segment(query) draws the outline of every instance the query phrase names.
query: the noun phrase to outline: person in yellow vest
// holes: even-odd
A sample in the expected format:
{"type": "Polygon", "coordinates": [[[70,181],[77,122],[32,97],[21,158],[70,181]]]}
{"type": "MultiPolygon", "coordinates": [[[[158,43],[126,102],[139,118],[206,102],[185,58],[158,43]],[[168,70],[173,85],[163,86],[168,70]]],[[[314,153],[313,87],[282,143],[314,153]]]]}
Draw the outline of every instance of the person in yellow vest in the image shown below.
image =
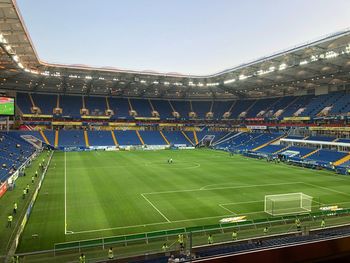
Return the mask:
{"type": "Polygon", "coordinates": [[[38,171],[36,169],[35,176],[36,177],[38,177],[38,171]]]}
{"type": "Polygon", "coordinates": [[[268,227],[265,227],[263,230],[264,235],[267,235],[269,231],[268,227]]]}
{"type": "Polygon", "coordinates": [[[27,184],[26,191],[27,195],[29,192],[29,188],[30,190],[29,184],[27,184]]]}
{"type": "Polygon", "coordinates": [[[178,237],[178,242],[180,246],[180,248],[184,247],[184,238],[183,234],[179,234],[178,237]]]}
{"type": "Polygon", "coordinates": [[[108,259],[113,259],[114,257],[114,255],[112,247],[110,247],[108,251],[108,259]]]}
{"type": "Polygon", "coordinates": [[[15,255],[12,257],[12,263],[19,263],[19,256],[15,255]]]}
{"type": "Polygon", "coordinates": [[[213,238],[212,234],[209,234],[208,239],[208,244],[213,244],[213,238]]]}
{"type": "Polygon", "coordinates": [[[237,240],[237,236],[238,236],[237,232],[234,230],[232,234],[232,240],[237,240]]]}
{"type": "Polygon", "coordinates": [[[12,226],[13,216],[12,215],[8,215],[7,228],[9,227],[10,229],[12,226]]]}
{"type": "Polygon", "coordinates": [[[14,202],[13,207],[13,214],[15,215],[17,213],[17,209],[18,207],[16,202],[14,202]]]}
{"type": "Polygon", "coordinates": [[[325,220],[326,219],[322,218],[321,223],[321,228],[325,228],[326,225],[325,220]]]}
{"type": "Polygon", "coordinates": [[[24,187],[23,192],[22,198],[25,199],[27,192],[26,187],[25,189],[24,187]]]}
{"type": "Polygon", "coordinates": [[[301,223],[299,218],[298,217],[295,221],[295,226],[296,224],[297,231],[301,231],[301,223]]]}
{"type": "Polygon", "coordinates": [[[168,250],[168,246],[167,243],[164,243],[162,247],[163,252],[166,252],[168,250]]]}
{"type": "Polygon", "coordinates": [[[34,184],[35,178],[33,175],[31,179],[32,184],[34,184]]]}
{"type": "Polygon", "coordinates": [[[84,254],[82,253],[79,258],[79,262],[82,263],[86,263],[86,258],[84,254]]]}

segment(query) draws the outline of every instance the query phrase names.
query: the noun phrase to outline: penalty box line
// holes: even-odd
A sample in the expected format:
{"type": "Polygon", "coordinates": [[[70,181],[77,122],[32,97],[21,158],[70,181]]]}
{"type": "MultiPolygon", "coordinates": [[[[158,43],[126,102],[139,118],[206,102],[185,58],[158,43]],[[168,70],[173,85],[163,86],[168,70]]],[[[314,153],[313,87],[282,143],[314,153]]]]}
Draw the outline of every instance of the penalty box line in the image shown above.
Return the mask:
{"type": "Polygon", "coordinates": [[[304,184],[304,182],[292,182],[288,183],[284,183],[266,184],[253,185],[229,186],[223,187],[205,188],[209,186],[221,185],[223,184],[217,184],[207,185],[203,187],[194,189],[174,190],[167,191],[151,192],[143,193],[140,195],[154,195],[161,194],[180,193],[187,192],[206,191],[216,190],[233,189],[252,188],[258,187],[275,186],[287,185],[304,184]]]}
{"type": "Polygon", "coordinates": [[[140,195],[156,210],[168,223],[172,223],[171,222],[157,207],[143,194],[140,195]]]}

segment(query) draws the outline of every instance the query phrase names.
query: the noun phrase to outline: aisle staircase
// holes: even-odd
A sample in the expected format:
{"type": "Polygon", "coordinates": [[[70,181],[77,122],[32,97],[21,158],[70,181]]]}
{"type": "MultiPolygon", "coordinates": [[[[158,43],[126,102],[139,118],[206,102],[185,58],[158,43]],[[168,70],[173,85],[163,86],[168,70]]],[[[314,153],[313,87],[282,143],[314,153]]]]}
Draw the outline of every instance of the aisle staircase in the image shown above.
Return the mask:
{"type": "Polygon", "coordinates": [[[159,131],[162,137],[167,144],[168,145],[170,145],[170,143],[162,131],[159,131]]]}
{"type": "Polygon", "coordinates": [[[116,146],[120,145],[119,144],[115,135],[114,131],[112,129],[111,133],[113,141],[115,145],[116,146]]]}
{"type": "Polygon", "coordinates": [[[144,145],[145,144],[138,130],[136,130],[136,133],[142,145],[144,145]]]}
{"type": "Polygon", "coordinates": [[[50,144],[46,136],[42,130],[40,130],[40,133],[42,137],[43,138],[45,143],[49,145],[50,145],[50,144]]]}
{"type": "Polygon", "coordinates": [[[86,130],[84,130],[84,136],[86,148],[87,147],[91,146],[89,144],[88,134],[86,130]]]}

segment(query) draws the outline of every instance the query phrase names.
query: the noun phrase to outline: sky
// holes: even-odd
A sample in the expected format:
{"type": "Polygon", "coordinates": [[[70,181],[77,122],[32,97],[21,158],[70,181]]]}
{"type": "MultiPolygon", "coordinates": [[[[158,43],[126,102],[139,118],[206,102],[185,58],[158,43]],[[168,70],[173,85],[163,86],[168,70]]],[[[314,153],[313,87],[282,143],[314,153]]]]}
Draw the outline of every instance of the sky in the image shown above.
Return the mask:
{"type": "Polygon", "coordinates": [[[41,60],[52,63],[79,64],[101,67],[112,67],[133,70],[147,70],[187,74],[204,75],[212,74],[270,54],[350,27],[350,0],[344,0],[176,0],[16,0],[23,18],[35,47],[41,60]]]}

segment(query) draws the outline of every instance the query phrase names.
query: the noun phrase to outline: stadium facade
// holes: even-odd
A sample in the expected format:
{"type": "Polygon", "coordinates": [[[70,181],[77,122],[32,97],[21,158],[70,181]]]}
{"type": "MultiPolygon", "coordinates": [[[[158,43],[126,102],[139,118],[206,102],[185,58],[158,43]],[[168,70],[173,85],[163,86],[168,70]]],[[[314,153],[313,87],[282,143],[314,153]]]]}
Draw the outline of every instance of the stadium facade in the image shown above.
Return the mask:
{"type": "MultiPolygon", "coordinates": [[[[5,131],[1,133],[0,159],[2,163],[0,197],[13,187],[18,177],[24,175],[25,168],[36,162],[43,149],[49,149],[47,156],[51,160],[52,150],[65,152],[102,150],[106,151],[210,148],[270,162],[283,163],[336,174],[348,175],[350,171],[350,30],[343,30],[286,50],[208,76],[183,75],[179,74],[125,70],[113,68],[95,68],[83,65],[65,65],[53,64],[40,60],[14,0],[0,0],[0,90],[3,97],[15,98],[15,114],[5,114],[0,124],[5,131]]],[[[203,246],[193,248],[197,254],[203,257],[261,249],[261,244],[229,243],[225,241],[216,248],[203,246]]],[[[20,238],[46,173],[51,168],[46,161],[47,166],[42,167],[43,176],[32,200],[22,222],[8,238],[8,243],[0,248],[3,254],[14,255],[18,245],[23,243],[20,238]]],[[[307,237],[273,236],[269,245],[274,242],[282,247],[289,243],[313,241],[325,234],[343,236],[349,234],[347,228],[341,230],[333,228],[326,233],[319,229],[314,230],[316,234],[307,237]]],[[[330,205],[323,213],[308,214],[308,220],[314,221],[325,216],[348,216],[350,211],[330,205]]],[[[75,243],[54,246],[54,250],[72,250],[75,243]]],[[[164,253],[156,253],[150,262],[161,262],[165,261],[164,253]]],[[[287,225],[295,219],[295,214],[288,218],[277,219],[287,225]]],[[[237,227],[240,219],[235,218],[228,227],[237,227]]],[[[148,242],[147,234],[134,239],[148,242]]],[[[85,247],[98,246],[99,239],[96,244],[89,240],[85,247]]],[[[147,198],[143,196],[147,202],[169,221],[147,198]]],[[[221,223],[214,229],[226,232],[221,223]]],[[[312,200],[311,196],[307,212],[312,211],[312,200]]],[[[195,228],[185,234],[191,239],[195,228]]],[[[260,223],[272,226],[272,219],[260,223]]],[[[164,233],[158,233],[157,238],[164,238],[164,233]]],[[[111,244],[122,242],[117,237],[111,244]]],[[[71,234],[65,225],[65,235],[71,234]]],[[[258,221],[250,222],[257,228],[258,221]]],[[[200,228],[206,234],[208,229],[200,228]]],[[[272,204],[268,211],[273,211],[272,204]]]]}

